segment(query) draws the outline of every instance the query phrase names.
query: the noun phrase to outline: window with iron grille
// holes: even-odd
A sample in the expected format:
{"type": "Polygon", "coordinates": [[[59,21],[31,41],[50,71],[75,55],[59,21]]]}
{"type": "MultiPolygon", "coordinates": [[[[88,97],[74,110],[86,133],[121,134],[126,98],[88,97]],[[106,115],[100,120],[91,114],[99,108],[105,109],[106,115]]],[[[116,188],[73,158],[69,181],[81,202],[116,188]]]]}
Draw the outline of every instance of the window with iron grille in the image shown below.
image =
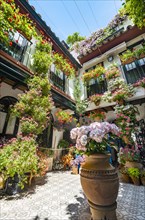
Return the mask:
{"type": "MultiPolygon", "coordinates": [[[[107,84],[104,74],[102,77],[102,80],[96,79],[92,79],[90,80],[88,85],[87,86],[87,97],[88,97],[95,94],[103,94],[106,90],[107,92],[107,84]]],[[[96,65],[94,65],[94,66],[86,70],[84,71],[86,72],[90,72],[88,71],[92,70],[96,68],[96,65]]],[[[103,63],[98,64],[103,66],[103,63]]]]}
{"type": "Polygon", "coordinates": [[[52,64],[50,72],[50,77],[51,83],[63,91],[65,91],[65,74],[61,71],[56,69],[54,64],[52,64]]]}
{"type": "Polygon", "coordinates": [[[88,97],[95,94],[103,94],[106,90],[107,92],[107,83],[105,78],[101,81],[97,79],[94,80],[93,78],[89,83],[89,85],[87,85],[87,97],[88,97]]]}
{"type": "Polygon", "coordinates": [[[133,62],[129,64],[124,65],[123,68],[127,82],[127,83],[131,83],[132,84],[138,81],[138,80],[143,78],[144,76],[145,78],[145,58],[140,58],[142,59],[136,60],[133,62]]]}
{"type": "Polygon", "coordinates": [[[2,50],[11,56],[18,61],[23,62],[23,61],[27,47],[30,43],[31,44],[27,39],[18,32],[17,31],[14,35],[10,34],[9,35],[9,36],[11,43],[10,45],[6,45],[2,43],[0,43],[0,49],[2,50]]]}

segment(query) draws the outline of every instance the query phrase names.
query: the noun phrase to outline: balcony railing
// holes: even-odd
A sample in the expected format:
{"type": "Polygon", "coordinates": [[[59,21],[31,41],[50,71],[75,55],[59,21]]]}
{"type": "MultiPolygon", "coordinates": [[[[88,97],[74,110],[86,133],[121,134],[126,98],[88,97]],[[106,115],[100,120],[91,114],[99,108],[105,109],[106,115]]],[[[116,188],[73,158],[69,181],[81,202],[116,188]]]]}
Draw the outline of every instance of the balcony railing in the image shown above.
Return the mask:
{"type": "Polygon", "coordinates": [[[50,74],[50,79],[53,85],[54,85],[63,91],[65,91],[65,79],[64,76],[62,80],[58,75],[55,75],[57,74],[51,71],[50,74]]]}
{"type": "Polygon", "coordinates": [[[17,32],[17,33],[14,34],[14,36],[9,35],[10,41],[10,45],[5,45],[5,44],[0,42],[0,49],[2,50],[11,56],[15,59],[20,62],[23,62],[26,51],[28,44],[30,44],[30,43],[27,39],[17,32]]]}
{"type": "Polygon", "coordinates": [[[129,64],[127,64],[123,66],[122,66],[124,71],[127,82],[128,83],[133,84],[137,82],[138,80],[143,78],[144,76],[145,78],[145,57],[143,58],[142,58],[138,60],[136,60],[129,64]]]}
{"type": "Polygon", "coordinates": [[[96,81],[95,82],[95,83],[91,85],[87,86],[87,95],[88,97],[95,94],[103,94],[106,90],[107,92],[107,84],[106,80],[100,82],[96,81]]]}

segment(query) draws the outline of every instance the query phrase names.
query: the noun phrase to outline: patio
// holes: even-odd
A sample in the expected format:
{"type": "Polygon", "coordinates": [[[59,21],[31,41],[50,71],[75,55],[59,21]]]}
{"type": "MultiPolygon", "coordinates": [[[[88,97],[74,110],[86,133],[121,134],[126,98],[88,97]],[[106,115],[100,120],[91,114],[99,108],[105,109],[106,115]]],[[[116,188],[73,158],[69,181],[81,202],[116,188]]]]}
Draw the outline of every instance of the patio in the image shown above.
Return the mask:
{"type": "MultiPolygon", "coordinates": [[[[87,202],[85,197],[82,191],[80,183],[79,175],[73,175],[68,171],[64,172],[60,171],[58,172],[51,172],[47,173],[45,179],[38,179],[36,182],[36,187],[32,187],[26,192],[20,195],[10,196],[12,197],[7,196],[1,197],[0,216],[0,220],[64,220],[90,220],[90,214],[87,202]]],[[[120,183],[120,188],[118,198],[118,203],[117,214],[118,220],[145,220],[145,186],[137,186],[130,184],[126,184],[120,183]]]]}

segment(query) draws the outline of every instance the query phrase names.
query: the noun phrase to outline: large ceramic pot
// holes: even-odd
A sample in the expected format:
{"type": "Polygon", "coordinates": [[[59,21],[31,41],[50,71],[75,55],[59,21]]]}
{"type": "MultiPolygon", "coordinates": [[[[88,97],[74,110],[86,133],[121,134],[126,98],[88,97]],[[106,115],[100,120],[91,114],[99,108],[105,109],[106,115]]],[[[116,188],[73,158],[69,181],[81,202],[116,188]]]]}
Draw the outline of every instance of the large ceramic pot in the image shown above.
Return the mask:
{"type": "Polygon", "coordinates": [[[88,200],[90,207],[92,215],[92,219],[95,220],[105,220],[103,219],[112,220],[116,220],[116,211],[117,205],[116,201],[118,193],[119,185],[119,181],[117,172],[115,169],[109,162],[110,155],[100,154],[97,154],[86,157],[86,161],[81,170],[81,184],[84,192],[88,200]]]}

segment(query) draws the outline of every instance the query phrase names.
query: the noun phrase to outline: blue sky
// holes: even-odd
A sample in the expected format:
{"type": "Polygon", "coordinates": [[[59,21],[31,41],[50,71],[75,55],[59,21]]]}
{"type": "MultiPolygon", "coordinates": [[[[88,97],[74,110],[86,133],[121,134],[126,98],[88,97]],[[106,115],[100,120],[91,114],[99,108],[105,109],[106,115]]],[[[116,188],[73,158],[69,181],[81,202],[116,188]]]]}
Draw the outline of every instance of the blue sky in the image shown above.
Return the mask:
{"type": "Polygon", "coordinates": [[[98,29],[105,27],[114,16],[122,5],[122,1],[120,0],[29,0],[29,4],[34,6],[36,10],[36,12],[41,14],[42,18],[52,30],[60,40],[66,40],[67,36],[72,34],[75,32],[79,32],[81,36],[86,36],[86,37],[90,36],[92,32],[94,32],[98,29]]]}

